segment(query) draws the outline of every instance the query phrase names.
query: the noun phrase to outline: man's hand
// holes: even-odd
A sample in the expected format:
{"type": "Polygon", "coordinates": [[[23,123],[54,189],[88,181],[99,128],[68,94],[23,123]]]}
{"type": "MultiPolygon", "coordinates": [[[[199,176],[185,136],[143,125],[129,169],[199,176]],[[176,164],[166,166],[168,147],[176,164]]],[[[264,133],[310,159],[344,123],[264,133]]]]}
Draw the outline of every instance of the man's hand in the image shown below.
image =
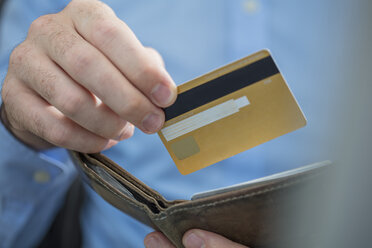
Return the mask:
{"type": "Polygon", "coordinates": [[[25,41],[15,48],[10,57],[9,68],[2,91],[3,107],[2,119],[17,138],[36,149],[41,149],[53,146],[59,146],[83,152],[93,153],[109,148],[121,140],[131,137],[135,126],[147,133],[153,133],[159,130],[164,122],[164,112],[159,108],[170,106],[176,99],[176,87],[171,78],[164,68],[163,62],[159,54],[153,49],[144,47],[125,23],[121,21],[107,5],[95,0],[74,0],[60,13],[40,17],[32,23],[25,41]]]}
{"type": "MultiPolygon", "coordinates": [[[[186,248],[242,248],[247,247],[240,244],[231,241],[219,235],[210,232],[197,229],[193,229],[185,233],[182,240],[183,244],[186,248]]],[[[146,248],[174,248],[171,242],[160,232],[154,232],[147,235],[144,242],[146,248]]]]}

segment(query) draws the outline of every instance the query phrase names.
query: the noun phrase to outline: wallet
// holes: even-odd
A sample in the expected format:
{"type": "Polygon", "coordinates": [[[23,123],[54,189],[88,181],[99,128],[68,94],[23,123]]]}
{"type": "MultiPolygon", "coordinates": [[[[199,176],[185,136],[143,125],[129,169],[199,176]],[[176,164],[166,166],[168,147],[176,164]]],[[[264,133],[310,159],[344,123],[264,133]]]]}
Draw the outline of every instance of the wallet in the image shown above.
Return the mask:
{"type": "Polygon", "coordinates": [[[198,228],[219,234],[233,241],[252,248],[259,247],[315,247],[319,228],[322,223],[321,213],[327,198],[326,192],[328,180],[327,175],[332,163],[327,161],[314,164],[297,169],[223,189],[199,194],[189,200],[166,200],[161,194],[147,186],[104,155],[100,154],[87,154],[71,151],[70,154],[75,164],[86,182],[101,196],[108,202],[123,212],[156,230],[160,231],[177,247],[183,247],[182,242],[183,234],[190,229],[198,228]]]}

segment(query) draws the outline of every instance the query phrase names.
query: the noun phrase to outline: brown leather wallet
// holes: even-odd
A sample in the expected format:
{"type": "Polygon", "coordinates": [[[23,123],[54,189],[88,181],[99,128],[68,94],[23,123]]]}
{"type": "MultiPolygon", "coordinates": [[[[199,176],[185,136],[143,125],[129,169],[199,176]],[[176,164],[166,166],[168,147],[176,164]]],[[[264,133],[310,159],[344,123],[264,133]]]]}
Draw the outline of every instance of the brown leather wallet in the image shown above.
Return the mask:
{"type": "Polygon", "coordinates": [[[177,247],[182,247],[182,236],[187,230],[195,228],[207,230],[221,235],[233,241],[252,247],[288,247],[294,245],[304,247],[314,247],[318,228],[321,223],[320,213],[325,199],[324,191],[326,181],[324,176],[331,166],[329,161],[322,162],[311,166],[306,169],[276,177],[268,177],[267,179],[238,186],[203,195],[193,200],[181,200],[169,201],[165,199],[157,192],[144,184],[108,158],[101,154],[86,154],[75,152],[70,152],[73,159],[83,176],[93,189],[107,201],[128,215],[149,226],[164,233],[177,247]],[[302,197],[306,196],[305,202],[302,197]]]}

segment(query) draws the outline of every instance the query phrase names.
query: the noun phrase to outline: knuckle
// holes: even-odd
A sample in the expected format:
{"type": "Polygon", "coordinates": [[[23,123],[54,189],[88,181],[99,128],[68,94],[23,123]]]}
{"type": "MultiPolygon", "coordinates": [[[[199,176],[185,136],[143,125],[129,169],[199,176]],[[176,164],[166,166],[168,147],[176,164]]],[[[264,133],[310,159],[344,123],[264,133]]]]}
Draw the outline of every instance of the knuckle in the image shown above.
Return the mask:
{"type": "Polygon", "coordinates": [[[83,74],[87,71],[89,71],[89,69],[94,61],[95,61],[94,55],[89,54],[85,52],[78,52],[77,54],[73,56],[69,59],[68,60],[72,66],[72,70],[74,74],[79,75],[79,74],[83,74]]]}
{"type": "Polygon", "coordinates": [[[70,134],[67,127],[63,128],[59,128],[52,128],[50,132],[46,134],[45,139],[49,141],[49,142],[61,147],[67,147],[70,139],[70,134]]]}
{"type": "Polygon", "coordinates": [[[21,50],[21,46],[17,46],[11,53],[9,59],[9,65],[10,67],[15,66],[21,64],[24,58],[24,56],[21,50]]]}
{"type": "Polygon", "coordinates": [[[111,42],[111,41],[115,40],[118,35],[120,31],[120,27],[110,20],[101,20],[103,21],[98,21],[95,26],[94,30],[92,33],[92,42],[97,45],[97,46],[102,47],[108,46],[111,42]]]}
{"type": "Polygon", "coordinates": [[[31,49],[29,46],[24,43],[22,43],[14,49],[10,55],[9,60],[9,67],[13,69],[24,64],[27,60],[27,56],[29,56],[31,49]]]}
{"type": "Polygon", "coordinates": [[[96,0],[73,0],[67,5],[66,9],[77,15],[85,17],[88,17],[89,19],[96,18],[101,18],[106,13],[113,13],[113,10],[106,4],[100,1],[96,0]]]}
{"type": "Polygon", "coordinates": [[[76,75],[83,74],[87,71],[88,71],[92,64],[95,60],[94,56],[89,54],[85,52],[82,52],[78,53],[70,59],[71,61],[72,69],[76,75]]]}
{"type": "Polygon", "coordinates": [[[85,103],[85,99],[82,96],[73,94],[69,96],[65,100],[61,105],[61,110],[63,113],[71,118],[76,118],[80,112],[83,107],[85,103]]]}
{"type": "Polygon", "coordinates": [[[66,8],[74,8],[81,7],[78,5],[82,2],[79,0],[71,0],[69,4],[68,4],[66,8]]]}
{"type": "Polygon", "coordinates": [[[75,10],[86,10],[90,5],[91,7],[91,3],[95,1],[78,0],[71,0],[69,4],[65,7],[68,9],[75,10]]]}
{"type": "Polygon", "coordinates": [[[101,1],[95,1],[94,6],[95,4],[95,10],[105,14],[105,16],[108,14],[113,15],[115,14],[112,8],[108,5],[101,1]]]}
{"type": "Polygon", "coordinates": [[[77,45],[79,39],[77,35],[69,30],[61,27],[53,30],[49,35],[49,42],[51,46],[51,51],[56,55],[54,56],[64,58],[69,56],[73,56],[73,55],[75,51],[79,51],[79,49],[77,45]]]}
{"type": "Polygon", "coordinates": [[[33,21],[30,26],[29,30],[29,34],[35,34],[47,32],[49,29],[50,31],[50,25],[55,22],[55,16],[54,14],[51,14],[47,15],[41,16],[33,21]]]}

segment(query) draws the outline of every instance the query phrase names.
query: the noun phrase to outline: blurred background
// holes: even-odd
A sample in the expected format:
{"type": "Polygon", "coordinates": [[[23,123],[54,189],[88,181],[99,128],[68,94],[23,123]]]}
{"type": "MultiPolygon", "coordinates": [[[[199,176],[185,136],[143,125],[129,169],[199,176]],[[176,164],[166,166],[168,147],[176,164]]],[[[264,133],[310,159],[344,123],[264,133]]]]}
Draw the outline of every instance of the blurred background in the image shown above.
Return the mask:
{"type": "MultiPolygon", "coordinates": [[[[330,182],[331,191],[328,207],[324,212],[325,224],[321,227],[323,235],[318,247],[370,247],[371,232],[372,170],[371,164],[372,124],[372,83],[370,79],[372,68],[372,0],[314,0],[310,1],[282,0],[244,0],[134,1],[122,1],[106,0],[105,2],[115,10],[118,16],[128,24],[144,45],[155,47],[162,55],[168,70],[178,85],[227,63],[265,48],[270,50],[308,120],[306,127],[266,143],[188,176],[180,176],[165,149],[156,135],[146,137],[137,131],[134,138],[109,150],[106,154],[125,167],[129,171],[170,199],[189,198],[193,193],[241,182],[323,160],[332,160],[337,168],[330,182]],[[154,153],[160,154],[158,158],[142,156],[154,153]],[[155,163],[157,169],[148,169],[155,163]]],[[[57,12],[66,5],[69,1],[27,1],[9,0],[2,11],[0,63],[6,66],[8,55],[13,47],[25,38],[29,24],[40,15],[57,12]],[[17,9],[17,2],[28,5],[25,9],[17,9]]],[[[150,230],[128,220],[130,224],[141,230],[150,230]]],[[[87,219],[95,215],[93,211],[85,213],[87,219]]],[[[105,203],[95,203],[100,207],[109,208],[105,203]]],[[[112,209],[112,216],[121,214],[112,209]]],[[[91,199],[98,198],[91,192],[91,199]]],[[[2,75],[7,71],[3,65],[2,75]]],[[[101,222],[107,221],[103,215],[101,222]]]]}

